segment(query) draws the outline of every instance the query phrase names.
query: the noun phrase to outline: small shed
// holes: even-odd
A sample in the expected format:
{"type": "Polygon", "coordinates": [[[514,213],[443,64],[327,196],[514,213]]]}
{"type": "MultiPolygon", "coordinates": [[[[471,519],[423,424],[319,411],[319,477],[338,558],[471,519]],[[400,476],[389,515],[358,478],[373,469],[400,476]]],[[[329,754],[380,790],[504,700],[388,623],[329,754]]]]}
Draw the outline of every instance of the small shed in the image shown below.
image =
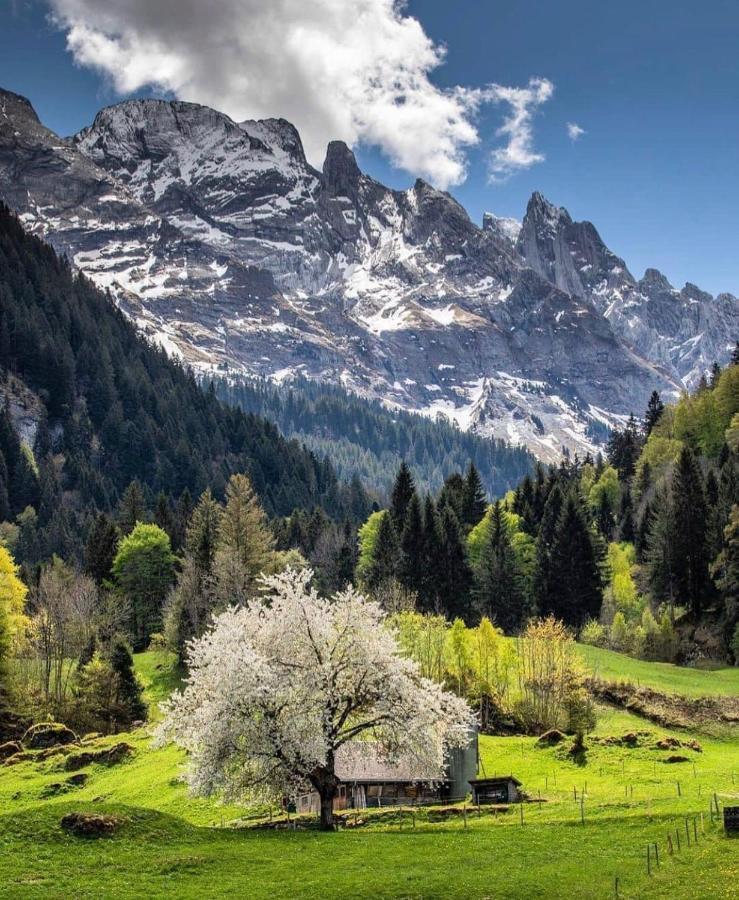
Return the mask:
{"type": "Polygon", "coordinates": [[[485,778],[471,780],[472,796],[473,803],[478,804],[517,803],[523,798],[520,790],[521,782],[513,775],[503,777],[485,778]]]}

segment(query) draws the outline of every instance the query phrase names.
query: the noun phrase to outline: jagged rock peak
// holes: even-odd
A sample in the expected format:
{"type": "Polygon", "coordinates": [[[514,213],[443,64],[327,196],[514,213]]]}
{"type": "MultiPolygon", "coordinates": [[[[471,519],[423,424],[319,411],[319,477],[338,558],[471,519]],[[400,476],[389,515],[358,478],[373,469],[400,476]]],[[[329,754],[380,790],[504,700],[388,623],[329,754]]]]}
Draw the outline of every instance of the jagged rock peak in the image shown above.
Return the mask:
{"type": "Polygon", "coordinates": [[[239,123],[239,127],[250,135],[268,146],[276,146],[301,163],[305,163],[306,159],[302,142],[297,128],[285,118],[267,118],[258,120],[246,120],[239,123]]]}
{"type": "Polygon", "coordinates": [[[30,117],[35,123],[40,123],[38,116],[31,102],[25,97],[11,91],[0,88],[0,116],[7,118],[18,116],[30,117]]]}
{"type": "Polygon", "coordinates": [[[556,225],[565,224],[570,224],[572,220],[566,208],[557,206],[546,199],[540,192],[536,191],[532,195],[527,205],[525,218],[531,218],[540,223],[556,225]]]}
{"type": "Polygon", "coordinates": [[[345,142],[336,140],[328,143],[327,152],[323,166],[323,173],[329,190],[334,194],[353,193],[362,174],[357,164],[354,153],[345,142]]]}
{"type": "Polygon", "coordinates": [[[639,287],[670,291],[673,287],[665,275],[655,268],[647,268],[642,279],[639,283],[639,287]]]}

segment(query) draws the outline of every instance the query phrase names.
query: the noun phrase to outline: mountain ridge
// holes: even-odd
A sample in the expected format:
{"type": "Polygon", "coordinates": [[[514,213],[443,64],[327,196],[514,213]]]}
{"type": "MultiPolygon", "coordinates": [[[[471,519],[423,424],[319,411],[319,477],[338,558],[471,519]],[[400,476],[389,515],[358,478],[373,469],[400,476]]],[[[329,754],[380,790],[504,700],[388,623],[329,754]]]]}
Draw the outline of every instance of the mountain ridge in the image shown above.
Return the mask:
{"type": "Polygon", "coordinates": [[[714,360],[724,361],[739,329],[738,300],[726,294],[720,302],[691,290],[678,300],[685,322],[671,314],[675,289],[637,282],[589,223],[575,223],[566,211],[534,193],[521,225],[490,215],[479,228],[454,198],[419,179],[406,191],[393,191],[360,171],[350,147],[331,141],[321,172],[307,164],[298,132],[283,119],[237,122],[207,107],[175,101],[133,100],[102,109],[90,126],[62,144],[43,126],[30,127],[15,105],[9,116],[0,92],[0,192],[29,228],[42,234],[101,286],[111,289],[117,301],[144,332],[201,372],[233,372],[280,381],[298,375],[333,383],[396,407],[449,418],[460,426],[527,446],[545,460],[557,459],[563,447],[580,453],[595,449],[598,437],[643,407],[653,388],[670,397],[694,383],[714,360]],[[40,155],[51,160],[86,202],[64,203],[49,175],[32,164],[40,155]]]}

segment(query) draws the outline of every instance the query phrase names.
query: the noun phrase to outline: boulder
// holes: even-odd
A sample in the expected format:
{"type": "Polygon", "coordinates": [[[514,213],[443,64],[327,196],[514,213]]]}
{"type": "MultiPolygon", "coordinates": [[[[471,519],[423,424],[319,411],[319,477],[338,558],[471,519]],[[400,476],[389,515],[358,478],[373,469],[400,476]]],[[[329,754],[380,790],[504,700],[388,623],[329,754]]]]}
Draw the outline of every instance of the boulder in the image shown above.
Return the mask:
{"type": "Polygon", "coordinates": [[[78,736],[64,724],[55,722],[33,724],[25,733],[21,742],[26,749],[46,749],[67,744],[78,743],[78,736]]]}
{"type": "Polygon", "coordinates": [[[680,763],[689,761],[688,757],[681,755],[677,754],[673,754],[666,758],[663,762],[670,763],[680,763]]]}

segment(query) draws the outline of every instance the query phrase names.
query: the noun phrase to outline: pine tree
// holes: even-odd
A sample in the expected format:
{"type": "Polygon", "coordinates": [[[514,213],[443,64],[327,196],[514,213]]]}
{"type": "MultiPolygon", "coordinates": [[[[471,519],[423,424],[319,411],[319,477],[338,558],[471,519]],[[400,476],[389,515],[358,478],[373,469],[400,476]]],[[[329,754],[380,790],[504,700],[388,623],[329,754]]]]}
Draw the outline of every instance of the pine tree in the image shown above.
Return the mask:
{"type": "Polygon", "coordinates": [[[155,503],[153,521],[169,535],[172,544],[175,532],[175,517],[168,496],[163,492],[158,493],[155,503]]]}
{"type": "Polygon", "coordinates": [[[548,589],[543,614],[552,615],[570,625],[581,627],[589,618],[598,618],[602,601],[602,583],[598,562],[598,555],[593,535],[590,531],[582,505],[571,491],[564,500],[554,536],[549,560],[548,589]]]}
{"type": "Polygon", "coordinates": [[[648,581],[652,595],[657,602],[667,602],[672,607],[676,601],[675,549],[673,542],[674,518],[671,494],[665,485],[660,485],[656,490],[652,500],[645,510],[639,532],[647,531],[644,541],[643,557],[645,561],[648,581]]]}
{"type": "Polygon", "coordinates": [[[618,539],[622,542],[634,543],[636,538],[636,530],[634,520],[631,490],[628,484],[623,487],[621,494],[618,516],[618,539]]]}
{"type": "Polygon", "coordinates": [[[417,493],[414,491],[407,508],[404,526],[400,538],[400,551],[398,571],[398,576],[401,583],[410,591],[416,592],[420,596],[423,590],[426,574],[424,551],[424,527],[421,506],[417,493]]]}
{"type": "Polygon", "coordinates": [[[408,506],[415,491],[415,483],[411,472],[404,459],[398,470],[391,494],[390,511],[394,528],[397,534],[401,532],[404,524],[408,506]]]}
{"type": "Polygon", "coordinates": [[[615,522],[610,500],[608,494],[603,490],[599,495],[598,507],[595,512],[595,523],[599,532],[607,542],[611,540],[615,522]]]}
{"type": "Polygon", "coordinates": [[[437,502],[437,508],[440,515],[445,505],[450,506],[459,521],[463,519],[465,488],[465,480],[459,472],[456,472],[447,477],[439,494],[437,502]]]}
{"type": "Polygon", "coordinates": [[[220,518],[219,533],[219,551],[227,551],[233,554],[247,576],[253,580],[267,565],[274,547],[274,539],[262,507],[249,479],[246,475],[239,474],[231,477],[226,492],[226,504],[220,518]]]}
{"type": "Polygon", "coordinates": [[[209,488],[201,496],[192,514],[185,536],[185,553],[194,563],[202,574],[211,574],[218,544],[218,538],[222,512],[222,507],[214,499],[209,488]]]}
{"type": "Polygon", "coordinates": [[[625,429],[621,431],[617,429],[612,432],[607,445],[607,456],[610,463],[617,469],[622,480],[630,480],[635,472],[636,464],[641,451],[642,441],[636,420],[632,414],[629,418],[625,429]]]}
{"type": "Polygon", "coordinates": [[[440,515],[441,547],[442,551],[440,565],[437,570],[439,594],[442,606],[448,618],[453,619],[458,617],[470,624],[473,617],[471,598],[472,576],[466,556],[466,552],[459,522],[451,506],[445,504],[440,515]]]}
{"type": "Polygon", "coordinates": [[[534,592],[537,606],[540,611],[545,608],[548,602],[550,558],[557,526],[562,508],[564,499],[559,485],[555,483],[549,493],[542,515],[536,545],[536,566],[534,576],[534,592]]]}
{"type": "Polygon", "coordinates": [[[463,524],[471,529],[481,521],[487,510],[487,497],[478,471],[474,463],[470,462],[465,480],[463,499],[463,524]]]}
{"type": "Polygon", "coordinates": [[[89,532],[85,550],[85,571],[100,585],[111,578],[112,568],[120,535],[114,522],[105,515],[101,513],[95,520],[89,532]]]}
{"type": "Polygon", "coordinates": [[[739,340],[735,341],[735,346],[732,352],[730,360],[730,365],[735,365],[739,364],[739,340]]]}
{"type": "MultiPolygon", "coordinates": [[[[712,573],[723,600],[725,612],[725,625],[724,629],[727,644],[731,646],[739,621],[739,505],[733,505],[729,520],[724,532],[724,548],[712,566],[712,573]]],[[[736,651],[739,647],[738,645],[735,651],[735,663],[739,663],[739,655],[736,651]]]]}
{"type": "Polygon", "coordinates": [[[665,407],[658,392],[654,390],[649,399],[643,422],[643,431],[646,438],[648,438],[654,428],[662,417],[665,407]]]}
{"type": "Polygon", "coordinates": [[[497,500],[492,509],[489,539],[484,548],[476,573],[476,598],[480,616],[486,616],[506,632],[514,632],[521,626],[525,613],[525,594],[522,575],[513,545],[501,502],[497,500]]]}
{"type": "Polygon", "coordinates": [[[137,523],[146,521],[146,506],[143,492],[140,482],[134,478],[129,484],[124,492],[118,507],[118,525],[123,536],[130,535],[137,523]]]}
{"type": "Polygon", "coordinates": [[[674,471],[672,485],[672,538],[674,558],[675,585],[678,599],[689,607],[694,617],[698,617],[707,598],[709,588],[706,537],[707,512],[704,489],[700,470],[691,450],[685,447],[681,452],[674,471]]]}
{"type": "Polygon", "coordinates": [[[714,362],[711,369],[711,374],[710,385],[712,389],[716,387],[720,378],[722,370],[720,366],[717,362],[714,362]]]}
{"type": "Polygon", "coordinates": [[[365,579],[370,590],[376,590],[384,583],[397,576],[399,560],[399,550],[398,539],[394,524],[392,515],[387,511],[382,514],[378,530],[372,559],[366,571],[365,579]]]}
{"type": "Polygon", "coordinates": [[[441,608],[441,600],[437,575],[442,554],[442,544],[441,523],[436,506],[432,497],[428,493],[425,498],[423,519],[424,529],[424,545],[423,554],[424,576],[419,597],[419,602],[423,612],[439,612],[441,608]]]}
{"type": "Polygon", "coordinates": [[[147,713],[146,707],[142,697],[142,688],[134,672],[132,655],[124,642],[118,640],[112,648],[110,656],[110,665],[116,676],[116,695],[115,699],[119,712],[119,721],[126,725],[138,720],[145,720],[147,713]]]}

